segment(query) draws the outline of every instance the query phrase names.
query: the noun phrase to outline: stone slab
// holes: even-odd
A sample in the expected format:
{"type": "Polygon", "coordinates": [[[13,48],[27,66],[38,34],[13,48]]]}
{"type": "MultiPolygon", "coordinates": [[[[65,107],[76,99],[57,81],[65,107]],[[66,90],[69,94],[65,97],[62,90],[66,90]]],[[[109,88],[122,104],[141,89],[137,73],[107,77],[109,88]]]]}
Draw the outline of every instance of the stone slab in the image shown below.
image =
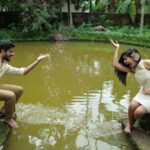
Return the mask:
{"type": "Polygon", "coordinates": [[[6,143],[10,133],[11,129],[11,127],[5,123],[4,124],[3,119],[4,118],[0,117],[0,150],[2,150],[4,147],[6,143]]]}
{"type": "MultiPolygon", "coordinates": [[[[135,125],[134,129],[131,133],[130,135],[125,135],[128,137],[129,137],[132,142],[137,149],[142,150],[149,150],[150,148],[150,133],[142,129],[140,126],[136,125],[135,125]]],[[[121,122],[123,127],[124,128],[128,120],[127,119],[123,119],[121,122]]]]}

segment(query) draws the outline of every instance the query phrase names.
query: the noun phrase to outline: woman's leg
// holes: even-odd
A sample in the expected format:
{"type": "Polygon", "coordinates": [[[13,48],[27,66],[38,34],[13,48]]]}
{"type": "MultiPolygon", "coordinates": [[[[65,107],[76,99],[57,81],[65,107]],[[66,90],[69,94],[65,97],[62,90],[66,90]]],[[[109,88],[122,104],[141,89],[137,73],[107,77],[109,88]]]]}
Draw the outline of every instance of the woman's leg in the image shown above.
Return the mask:
{"type": "Polygon", "coordinates": [[[4,122],[5,122],[14,128],[17,128],[18,126],[18,125],[15,120],[12,119],[13,115],[13,114],[15,111],[16,97],[16,95],[11,91],[4,90],[0,89],[0,100],[4,100],[5,110],[5,118],[4,122]]]}
{"type": "Polygon", "coordinates": [[[141,105],[135,110],[134,114],[134,118],[137,119],[141,118],[147,113],[148,113],[146,108],[142,105],[141,105]]]}
{"type": "Polygon", "coordinates": [[[134,114],[135,110],[141,105],[137,102],[135,101],[132,101],[129,106],[128,109],[128,122],[124,130],[126,132],[124,133],[130,134],[132,129],[135,122],[134,114]]]}

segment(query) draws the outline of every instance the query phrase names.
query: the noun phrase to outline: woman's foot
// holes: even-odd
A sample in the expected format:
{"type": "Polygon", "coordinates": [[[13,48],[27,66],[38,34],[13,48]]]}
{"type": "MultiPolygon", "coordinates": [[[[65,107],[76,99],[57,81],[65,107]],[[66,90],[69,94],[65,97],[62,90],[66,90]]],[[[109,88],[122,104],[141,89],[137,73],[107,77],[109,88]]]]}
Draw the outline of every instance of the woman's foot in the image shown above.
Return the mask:
{"type": "Polygon", "coordinates": [[[16,121],[12,119],[5,119],[4,122],[11,126],[13,128],[18,128],[19,127],[16,121]]]}
{"type": "Polygon", "coordinates": [[[131,128],[129,124],[127,124],[124,130],[125,133],[129,135],[130,133],[131,135],[131,128]]]}
{"type": "Polygon", "coordinates": [[[125,134],[126,133],[127,134],[131,134],[131,129],[127,127],[124,129],[125,134]]]}

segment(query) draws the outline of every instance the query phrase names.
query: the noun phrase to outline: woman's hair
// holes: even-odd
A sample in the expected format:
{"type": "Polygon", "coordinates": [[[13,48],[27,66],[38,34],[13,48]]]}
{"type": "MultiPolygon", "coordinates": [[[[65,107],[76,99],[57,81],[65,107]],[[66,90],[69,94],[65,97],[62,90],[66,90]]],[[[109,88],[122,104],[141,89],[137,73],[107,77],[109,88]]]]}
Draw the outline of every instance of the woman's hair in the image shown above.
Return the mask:
{"type": "MultiPolygon", "coordinates": [[[[124,63],[124,56],[127,57],[131,57],[135,62],[136,60],[137,64],[140,62],[141,58],[141,56],[137,49],[133,48],[129,48],[129,49],[121,54],[119,61],[119,63],[125,67],[131,68],[130,67],[129,65],[124,63]]],[[[120,71],[115,68],[115,72],[117,76],[119,79],[119,81],[125,85],[126,85],[126,82],[127,72],[120,71]]]]}
{"type": "Polygon", "coordinates": [[[12,41],[6,40],[4,41],[0,41],[0,52],[2,50],[6,51],[10,49],[15,47],[15,45],[12,41]]]}

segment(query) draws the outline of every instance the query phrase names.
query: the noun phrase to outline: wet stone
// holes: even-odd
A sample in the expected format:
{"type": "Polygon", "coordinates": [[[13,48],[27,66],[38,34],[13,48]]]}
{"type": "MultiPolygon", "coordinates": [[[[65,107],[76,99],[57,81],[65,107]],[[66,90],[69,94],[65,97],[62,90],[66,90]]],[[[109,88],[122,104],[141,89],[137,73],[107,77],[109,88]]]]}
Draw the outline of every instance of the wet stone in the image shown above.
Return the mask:
{"type": "Polygon", "coordinates": [[[147,131],[150,131],[150,114],[145,114],[147,115],[144,115],[142,119],[139,120],[139,123],[142,128],[147,131]]]}
{"type": "Polygon", "coordinates": [[[10,126],[3,122],[3,118],[1,116],[0,121],[0,150],[2,150],[7,141],[7,139],[8,139],[11,128],[10,126]]]}
{"type": "MultiPolygon", "coordinates": [[[[127,135],[127,138],[129,138],[135,147],[136,149],[143,150],[148,150],[149,148],[150,137],[150,133],[142,128],[140,124],[140,121],[139,120],[135,123],[134,128],[134,129],[130,135],[127,135]]],[[[125,119],[121,120],[121,122],[124,130],[124,126],[125,127],[128,120],[126,119],[125,119]]]]}

